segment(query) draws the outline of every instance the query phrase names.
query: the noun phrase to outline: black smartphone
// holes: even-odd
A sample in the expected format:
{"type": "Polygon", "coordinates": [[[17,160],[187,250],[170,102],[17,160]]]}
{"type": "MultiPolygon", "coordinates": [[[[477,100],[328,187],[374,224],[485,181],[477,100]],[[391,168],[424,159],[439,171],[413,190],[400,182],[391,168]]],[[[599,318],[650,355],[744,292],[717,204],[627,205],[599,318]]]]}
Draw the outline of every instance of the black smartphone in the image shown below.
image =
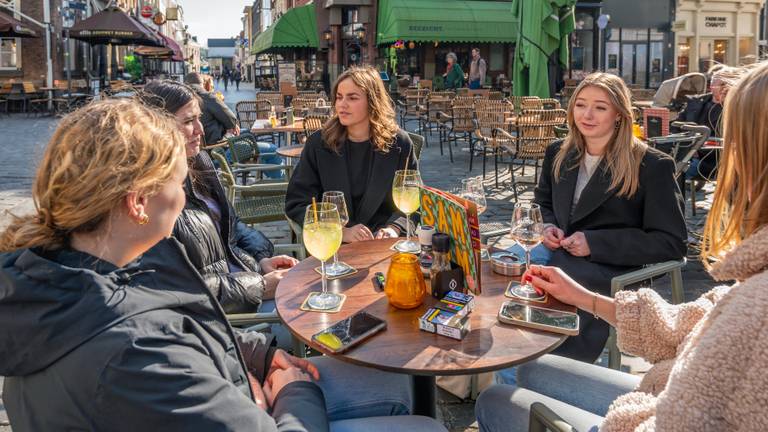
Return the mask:
{"type": "Polygon", "coordinates": [[[356,345],[380,331],[385,329],[387,325],[385,321],[364,311],[336,323],[330,327],[312,336],[312,340],[323,346],[333,353],[341,353],[356,345]]]}

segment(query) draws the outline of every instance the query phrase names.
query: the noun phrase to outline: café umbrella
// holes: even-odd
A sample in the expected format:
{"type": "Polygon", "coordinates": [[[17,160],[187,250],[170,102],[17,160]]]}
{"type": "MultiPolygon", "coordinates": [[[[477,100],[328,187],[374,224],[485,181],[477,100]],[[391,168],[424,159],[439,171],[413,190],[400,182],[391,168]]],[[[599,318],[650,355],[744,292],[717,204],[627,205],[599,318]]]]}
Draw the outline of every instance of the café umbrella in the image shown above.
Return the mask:
{"type": "Polygon", "coordinates": [[[143,25],[116,6],[110,6],[88,18],[75,24],[69,31],[70,37],[93,44],[107,44],[107,80],[111,75],[111,45],[130,45],[163,46],[163,42],[157,37],[148,31],[143,25]]]}
{"type": "Polygon", "coordinates": [[[0,37],[14,38],[18,37],[19,38],[38,37],[35,31],[31,29],[18,20],[0,11],[0,37]]]}
{"type": "Polygon", "coordinates": [[[573,12],[575,0],[514,0],[512,4],[512,11],[520,24],[513,65],[514,94],[518,96],[538,96],[544,98],[550,97],[548,61],[556,49],[560,49],[559,61],[563,67],[568,67],[568,34],[572,32],[575,26],[573,12]]]}

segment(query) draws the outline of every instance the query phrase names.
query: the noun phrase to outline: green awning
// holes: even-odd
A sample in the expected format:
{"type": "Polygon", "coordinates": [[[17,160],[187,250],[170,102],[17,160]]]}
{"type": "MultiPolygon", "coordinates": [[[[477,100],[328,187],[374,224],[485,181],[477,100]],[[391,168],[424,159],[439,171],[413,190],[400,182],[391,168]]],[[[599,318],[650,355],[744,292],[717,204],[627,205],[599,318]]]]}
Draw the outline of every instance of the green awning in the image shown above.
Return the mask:
{"type": "Polygon", "coordinates": [[[463,0],[459,1],[431,0],[379,0],[377,45],[388,44],[398,40],[415,41],[513,43],[517,41],[518,24],[508,2],[463,0]]]}
{"type": "Polygon", "coordinates": [[[252,46],[251,53],[256,54],[278,48],[318,48],[319,44],[317,27],[315,15],[315,5],[311,3],[306,5],[290,9],[268,28],[254,39],[252,46]]]}

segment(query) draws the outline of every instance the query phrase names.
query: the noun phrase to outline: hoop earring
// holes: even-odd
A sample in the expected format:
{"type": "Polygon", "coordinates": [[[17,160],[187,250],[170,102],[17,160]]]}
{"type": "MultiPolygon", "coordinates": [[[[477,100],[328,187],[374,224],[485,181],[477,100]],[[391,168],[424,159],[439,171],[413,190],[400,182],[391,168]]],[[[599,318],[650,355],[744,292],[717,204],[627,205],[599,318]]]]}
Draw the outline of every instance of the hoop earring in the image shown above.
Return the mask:
{"type": "Polygon", "coordinates": [[[149,221],[149,217],[147,214],[143,213],[142,213],[138,222],[139,225],[146,225],[149,221]]]}

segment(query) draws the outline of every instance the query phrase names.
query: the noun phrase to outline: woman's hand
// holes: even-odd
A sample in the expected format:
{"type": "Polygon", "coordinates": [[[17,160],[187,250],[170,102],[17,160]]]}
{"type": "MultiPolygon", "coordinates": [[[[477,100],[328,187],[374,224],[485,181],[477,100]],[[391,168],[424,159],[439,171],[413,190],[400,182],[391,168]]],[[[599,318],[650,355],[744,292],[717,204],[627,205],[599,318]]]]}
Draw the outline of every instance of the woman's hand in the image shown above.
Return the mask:
{"type": "Polygon", "coordinates": [[[560,240],[560,246],[564,248],[567,252],[574,256],[579,257],[583,257],[591,255],[591,251],[587,242],[586,237],[583,232],[579,231],[564,239],[560,240]]]}
{"type": "Polygon", "coordinates": [[[254,398],[256,405],[265,411],[267,411],[269,407],[262,387],[256,378],[248,371],[247,375],[249,382],[254,398]]]}
{"type": "Polygon", "coordinates": [[[282,389],[284,387],[292,382],[303,381],[311,382],[312,380],[308,374],[297,368],[292,367],[287,369],[279,369],[270,375],[264,384],[263,388],[267,401],[270,406],[274,406],[275,399],[282,389]]]}
{"type": "Polygon", "coordinates": [[[296,265],[300,261],[292,257],[285,255],[279,255],[274,257],[264,258],[259,261],[260,270],[262,274],[267,274],[276,270],[290,269],[296,265]]]}
{"type": "Polygon", "coordinates": [[[557,249],[561,247],[561,242],[564,238],[565,234],[563,230],[553,225],[549,225],[544,229],[543,236],[543,243],[548,249],[553,250],[557,249]]]}
{"type": "Polygon", "coordinates": [[[345,243],[350,243],[362,241],[373,240],[374,236],[373,235],[368,227],[362,224],[358,224],[351,227],[343,227],[343,236],[342,241],[345,243]]]}
{"type": "Polygon", "coordinates": [[[585,302],[590,303],[593,294],[585,288],[572,279],[558,267],[547,266],[531,265],[530,270],[526,271],[522,278],[529,280],[534,287],[539,292],[545,292],[551,295],[561,302],[579,307],[585,302]]]}
{"type": "Polygon", "coordinates": [[[375,239],[391,238],[395,238],[399,237],[399,231],[392,227],[386,227],[378,230],[375,234],[375,239]]]}

